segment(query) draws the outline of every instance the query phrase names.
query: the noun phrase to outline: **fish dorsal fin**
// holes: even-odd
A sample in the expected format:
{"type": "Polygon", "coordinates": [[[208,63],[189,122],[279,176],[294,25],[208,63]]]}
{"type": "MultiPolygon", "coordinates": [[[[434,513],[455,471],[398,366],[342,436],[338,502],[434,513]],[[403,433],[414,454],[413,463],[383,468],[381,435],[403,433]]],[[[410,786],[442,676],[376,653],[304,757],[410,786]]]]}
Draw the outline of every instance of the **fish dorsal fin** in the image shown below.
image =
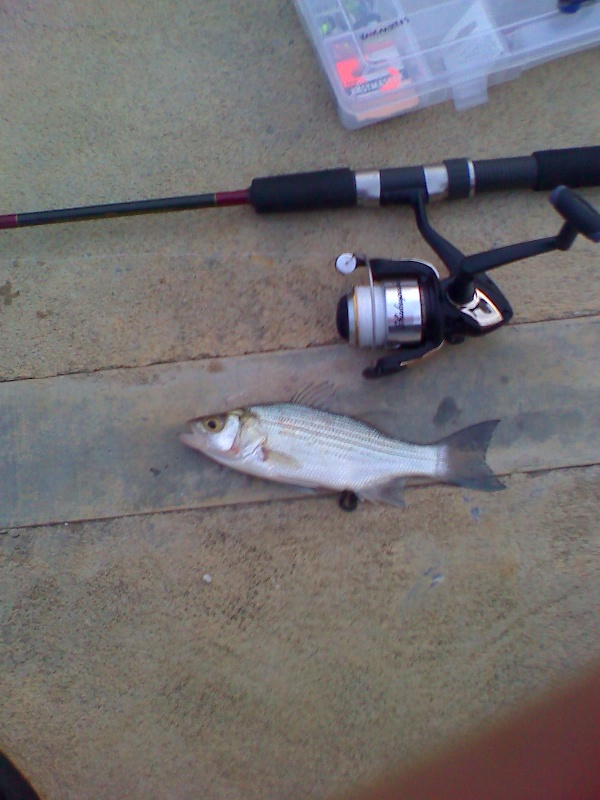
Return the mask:
{"type": "Polygon", "coordinates": [[[360,494],[361,499],[376,503],[384,503],[393,505],[399,507],[404,507],[403,491],[406,480],[403,478],[395,478],[384,483],[371,486],[361,491],[360,494]]]}
{"type": "Polygon", "coordinates": [[[324,382],[310,384],[304,387],[295,393],[291,399],[292,403],[311,407],[317,409],[324,410],[328,410],[336,391],[334,384],[329,381],[322,381],[324,382]]]}

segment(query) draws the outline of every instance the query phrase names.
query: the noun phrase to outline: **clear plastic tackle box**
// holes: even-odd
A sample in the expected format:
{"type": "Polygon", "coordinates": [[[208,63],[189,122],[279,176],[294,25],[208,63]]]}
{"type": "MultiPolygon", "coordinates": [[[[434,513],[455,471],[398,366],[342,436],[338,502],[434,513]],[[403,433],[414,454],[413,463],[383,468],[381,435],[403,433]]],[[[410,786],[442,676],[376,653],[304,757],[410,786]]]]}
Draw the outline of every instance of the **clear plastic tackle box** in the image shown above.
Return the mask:
{"type": "Polygon", "coordinates": [[[293,0],[333,90],[342,124],[349,128],[356,128],[452,99],[457,109],[466,109],[487,101],[488,87],[517,77],[524,69],[570,53],[592,47],[600,41],[600,0],[573,2],[569,0],[293,0]]]}

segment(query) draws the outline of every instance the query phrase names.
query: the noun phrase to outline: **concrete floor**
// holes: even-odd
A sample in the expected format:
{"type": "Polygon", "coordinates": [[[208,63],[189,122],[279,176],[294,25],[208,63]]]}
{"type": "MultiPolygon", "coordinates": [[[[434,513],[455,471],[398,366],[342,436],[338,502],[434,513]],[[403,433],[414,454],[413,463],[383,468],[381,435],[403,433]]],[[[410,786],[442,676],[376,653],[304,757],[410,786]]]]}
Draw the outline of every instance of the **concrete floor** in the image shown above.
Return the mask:
{"type": "MultiPolygon", "coordinates": [[[[410,488],[406,510],[364,505],[355,515],[343,515],[331,498],[298,499],[26,527],[8,526],[0,536],[0,743],[48,800],[99,798],[318,798],[411,759],[564,678],[599,655],[600,455],[573,448],[565,462],[545,462],[537,472],[514,467],[505,492],[480,498],[451,487],[410,488]]],[[[3,212],[246,187],[258,175],[348,164],[354,168],[425,163],[462,155],[485,158],[600,142],[598,50],[578,54],[532,70],[490,92],[489,104],[458,114],[449,103],[353,133],[342,128],[291,1],[265,0],[260,4],[194,2],[0,2],[0,51],[5,67],[0,88],[0,166],[3,212]]],[[[20,382],[75,374],[152,365],[335,343],[333,312],[342,287],[330,260],[344,249],[377,255],[430,257],[407,212],[395,209],[262,218],[243,208],[3,232],[0,265],[0,380],[20,382]]],[[[571,252],[505,268],[496,276],[515,308],[515,326],[528,327],[534,336],[573,317],[586,317],[598,336],[598,249],[580,240],[571,252]]],[[[431,218],[468,252],[556,231],[557,217],[543,196],[517,192],[437,207],[431,218]]],[[[585,357],[557,347],[556,360],[580,358],[568,379],[576,389],[587,381],[585,357]]],[[[525,370],[520,372],[524,398],[536,394],[525,370]]],[[[418,414],[424,398],[417,396],[404,414],[418,414]]],[[[516,375],[521,354],[504,369],[516,375]]],[[[585,196],[600,204],[599,190],[586,190],[585,196]]]]}

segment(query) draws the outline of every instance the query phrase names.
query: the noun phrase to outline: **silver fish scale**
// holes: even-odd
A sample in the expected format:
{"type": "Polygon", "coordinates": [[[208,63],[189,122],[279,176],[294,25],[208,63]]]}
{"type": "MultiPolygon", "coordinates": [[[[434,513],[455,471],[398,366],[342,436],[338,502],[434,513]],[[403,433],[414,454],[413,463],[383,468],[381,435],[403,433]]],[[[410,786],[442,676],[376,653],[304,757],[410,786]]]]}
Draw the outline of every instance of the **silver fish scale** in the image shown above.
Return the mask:
{"type": "Polygon", "coordinates": [[[270,465],[268,457],[264,463],[265,477],[316,486],[353,489],[358,492],[363,487],[401,476],[433,476],[437,474],[438,457],[440,448],[434,445],[418,445],[402,442],[384,435],[367,425],[351,418],[291,403],[249,407],[248,410],[258,419],[260,427],[266,438],[266,451],[285,456],[297,463],[286,467],[285,460],[274,458],[270,465]]]}

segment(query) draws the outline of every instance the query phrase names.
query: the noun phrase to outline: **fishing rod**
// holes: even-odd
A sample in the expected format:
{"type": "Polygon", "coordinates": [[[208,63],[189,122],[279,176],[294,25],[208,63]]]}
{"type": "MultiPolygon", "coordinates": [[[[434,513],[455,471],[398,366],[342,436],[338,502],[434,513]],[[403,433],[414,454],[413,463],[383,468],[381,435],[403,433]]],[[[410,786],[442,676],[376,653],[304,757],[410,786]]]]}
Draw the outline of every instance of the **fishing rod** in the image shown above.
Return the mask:
{"type": "Polygon", "coordinates": [[[407,198],[411,191],[420,191],[425,202],[466,198],[492,191],[518,189],[551,190],[562,183],[573,188],[600,185],[600,145],[576,148],[537,151],[530,156],[511,157],[474,161],[464,158],[446,160],[438,164],[359,171],[342,168],[255,178],[248,189],[175,197],[0,215],[0,230],[42,225],[146,214],[231,206],[251,205],[257,213],[287,212],[398,204],[410,204],[407,198]]]}
{"type": "Polygon", "coordinates": [[[485,160],[451,159],[440,164],[354,172],[347,168],[255,178],[248,189],[180,197],[176,197],[0,216],[0,229],[15,228],[141,214],[250,204],[258,213],[344,208],[356,206],[403,205],[412,207],[420,233],[448,270],[448,278],[441,278],[433,264],[417,259],[390,260],[345,253],[336,258],[336,270],[347,277],[358,267],[366,267],[370,284],[356,286],[339,300],[335,322],[339,335],[352,346],[388,351],[362,373],[369,379],[392,374],[426,357],[446,343],[455,344],[493,332],[513,318],[513,311],[507,299],[485,273],[493,268],[551,251],[569,249],[579,233],[595,243],[600,243],[600,214],[586,201],[573,191],[573,187],[600,186],[600,145],[570,149],[538,151],[529,156],[485,160]],[[513,189],[551,190],[550,201],[564,221],[558,234],[466,256],[430,225],[426,211],[427,202],[467,198],[479,193],[513,189]]]}

